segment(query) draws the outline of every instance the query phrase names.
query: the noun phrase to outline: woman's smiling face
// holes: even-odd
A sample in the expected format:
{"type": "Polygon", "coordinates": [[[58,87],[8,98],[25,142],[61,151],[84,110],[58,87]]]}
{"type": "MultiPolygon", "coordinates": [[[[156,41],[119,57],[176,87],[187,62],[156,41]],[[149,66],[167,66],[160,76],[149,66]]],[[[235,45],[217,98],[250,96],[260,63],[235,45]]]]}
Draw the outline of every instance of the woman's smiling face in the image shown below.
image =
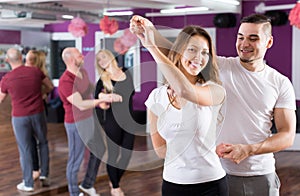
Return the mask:
{"type": "Polygon", "coordinates": [[[184,70],[181,70],[187,72],[188,74],[192,76],[196,76],[200,73],[202,69],[204,69],[207,64],[209,60],[209,45],[207,40],[204,36],[194,35],[189,41],[186,48],[183,52],[183,54],[181,58],[181,63],[183,66],[184,70]]]}
{"type": "Polygon", "coordinates": [[[97,56],[98,65],[103,69],[107,69],[109,67],[111,59],[103,52],[100,52],[97,56]]]}

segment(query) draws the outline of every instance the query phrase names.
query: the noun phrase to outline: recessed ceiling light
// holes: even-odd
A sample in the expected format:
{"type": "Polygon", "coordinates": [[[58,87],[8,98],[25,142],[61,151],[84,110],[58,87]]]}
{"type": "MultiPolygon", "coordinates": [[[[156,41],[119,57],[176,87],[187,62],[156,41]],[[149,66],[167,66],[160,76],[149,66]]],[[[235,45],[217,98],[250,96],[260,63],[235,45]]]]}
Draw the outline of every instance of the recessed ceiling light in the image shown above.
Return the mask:
{"type": "Polygon", "coordinates": [[[74,16],[70,15],[62,15],[61,17],[64,19],[70,19],[70,20],[74,18],[74,16]]]}
{"type": "Polygon", "coordinates": [[[212,0],[215,1],[220,2],[233,5],[237,6],[240,5],[240,1],[236,0],[212,0]]]}
{"type": "Polygon", "coordinates": [[[106,11],[102,13],[104,14],[102,15],[109,16],[128,16],[133,15],[133,11],[106,11]]]}
{"type": "Polygon", "coordinates": [[[186,7],[184,8],[167,9],[164,9],[160,10],[160,13],[164,14],[171,13],[177,13],[190,12],[205,11],[209,10],[209,8],[205,7],[186,7]]]}

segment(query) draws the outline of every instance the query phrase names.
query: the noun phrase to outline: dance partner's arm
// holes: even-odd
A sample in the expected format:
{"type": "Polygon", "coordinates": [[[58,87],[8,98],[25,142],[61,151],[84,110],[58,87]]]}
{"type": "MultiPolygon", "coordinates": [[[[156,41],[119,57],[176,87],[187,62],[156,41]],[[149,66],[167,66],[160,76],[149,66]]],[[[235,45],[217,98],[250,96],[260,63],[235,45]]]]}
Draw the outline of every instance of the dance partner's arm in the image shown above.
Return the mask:
{"type": "Polygon", "coordinates": [[[71,104],[75,106],[81,110],[85,110],[93,108],[100,105],[102,103],[107,102],[105,103],[118,102],[122,102],[122,98],[120,95],[112,93],[108,94],[102,93],[99,94],[98,99],[88,99],[84,100],[79,92],[74,92],[73,94],[68,97],[67,98],[67,99],[71,104]]]}
{"type": "Polygon", "coordinates": [[[150,129],[150,133],[153,146],[156,153],[160,158],[164,159],[166,155],[166,141],[162,138],[157,129],[157,121],[158,117],[152,112],[148,109],[147,112],[147,118],[148,118],[147,122],[149,122],[150,129]]]}
{"type": "Polygon", "coordinates": [[[151,21],[146,18],[143,17],[138,15],[135,15],[131,18],[130,23],[130,31],[134,34],[138,34],[142,35],[144,34],[144,30],[141,25],[142,24],[150,28],[152,28],[154,35],[155,42],[156,42],[159,49],[165,56],[167,56],[173,44],[173,43],[166,38],[161,35],[151,21]]]}
{"type": "Polygon", "coordinates": [[[274,121],[276,126],[277,132],[270,137],[263,141],[259,143],[253,144],[222,144],[218,145],[216,151],[219,156],[223,158],[229,159],[238,164],[249,156],[262,154],[276,152],[280,151],[289,147],[293,144],[295,136],[296,124],[296,118],[295,111],[291,109],[281,108],[274,108],[274,121]]]}
{"type": "Polygon", "coordinates": [[[5,99],[7,96],[7,94],[6,93],[2,93],[1,88],[0,89],[0,103],[2,103],[5,99]]]}
{"type": "Polygon", "coordinates": [[[168,82],[177,95],[197,104],[205,106],[217,105],[223,102],[225,95],[225,90],[221,86],[213,85],[209,85],[201,86],[192,84],[178,68],[161,52],[156,44],[155,39],[155,31],[151,22],[149,20],[144,24],[145,19],[139,22],[139,28],[143,28],[143,31],[140,31],[136,34],[142,43],[144,47],[146,47],[156,62],[160,70],[165,77],[168,82]]]}
{"type": "Polygon", "coordinates": [[[42,82],[43,86],[42,90],[42,94],[46,94],[51,92],[53,90],[54,86],[52,82],[49,78],[49,77],[46,76],[43,80],[42,82]]]}

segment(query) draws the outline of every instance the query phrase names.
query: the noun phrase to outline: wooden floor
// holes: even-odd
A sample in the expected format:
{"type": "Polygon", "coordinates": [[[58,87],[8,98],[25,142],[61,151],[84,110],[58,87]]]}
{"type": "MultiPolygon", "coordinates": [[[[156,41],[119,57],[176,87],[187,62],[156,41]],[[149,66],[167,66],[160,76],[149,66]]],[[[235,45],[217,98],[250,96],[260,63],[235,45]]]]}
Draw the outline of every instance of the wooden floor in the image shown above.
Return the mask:
{"type": "MultiPolygon", "coordinates": [[[[19,162],[19,155],[14,135],[11,127],[10,114],[11,109],[9,98],[4,103],[0,104],[0,196],[36,195],[43,196],[57,195],[58,196],[68,196],[66,176],[65,174],[68,155],[67,141],[64,127],[62,123],[48,123],[48,136],[50,152],[50,170],[51,186],[48,188],[41,188],[39,181],[35,181],[35,191],[31,193],[24,193],[17,190],[16,186],[22,179],[22,175],[19,162]]],[[[135,150],[129,166],[129,170],[125,174],[121,182],[121,186],[127,196],[159,196],[161,187],[162,164],[162,160],[158,159],[151,149],[151,145],[148,136],[138,136],[136,139],[135,150]]],[[[278,174],[281,180],[281,196],[300,196],[300,152],[283,151],[275,154],[277,161],[276,165],[278,174]]],[[[95,187],[102,196],[110,196],[109,190],[108,181],[105,169],[105,165],[101,164],[97,180],[95,187]]],[[[87,152],[79,173],[79,180],[83,179],[88,158],[87,152]]]]}

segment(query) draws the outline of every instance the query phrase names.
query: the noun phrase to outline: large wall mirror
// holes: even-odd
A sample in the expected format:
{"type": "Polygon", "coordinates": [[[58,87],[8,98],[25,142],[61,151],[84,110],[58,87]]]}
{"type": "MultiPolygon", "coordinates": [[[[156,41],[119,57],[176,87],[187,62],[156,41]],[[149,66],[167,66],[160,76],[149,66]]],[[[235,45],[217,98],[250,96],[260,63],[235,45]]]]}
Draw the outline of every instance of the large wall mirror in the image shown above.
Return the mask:
{"type": "Polygon", "coordinates": [[[71,33],[63,32],[54,32],[56,33],[52,33],[51,40],[51,48],[50,73],[51,77],[53,80],[54,85],[57,86],[58,82],[58,80],[63,72],[64,72],[66,67],[62,59],[61,55],[64,48],[69,47],[76,47],[80,52],[82,49],[82,38],[75,38],[71,33]]]}
{"type": "MultiPolygon", "coordinates": [[[[118,31],[112,35],[108,35],[103,33],[104,32],[96,32],[95,35],[95,53],[96,53],[101,49],[105,49],[109,50],[115,55],[116,59],[118,62],[119,66],[124,68],[129,71],[132,75],[136,93],[141,91],[140,83],[141,79],[140,66],[140,44],[138,40],[135,45],[130,48],[125,54],[118,54],[114,49],[114,42],[115,40],[123,35],[123,29],[118,31]]],[[[97,71],[95,71],[95,75],[96,81],[99,79],[99,75],[98,75],[97,71]]]]}

